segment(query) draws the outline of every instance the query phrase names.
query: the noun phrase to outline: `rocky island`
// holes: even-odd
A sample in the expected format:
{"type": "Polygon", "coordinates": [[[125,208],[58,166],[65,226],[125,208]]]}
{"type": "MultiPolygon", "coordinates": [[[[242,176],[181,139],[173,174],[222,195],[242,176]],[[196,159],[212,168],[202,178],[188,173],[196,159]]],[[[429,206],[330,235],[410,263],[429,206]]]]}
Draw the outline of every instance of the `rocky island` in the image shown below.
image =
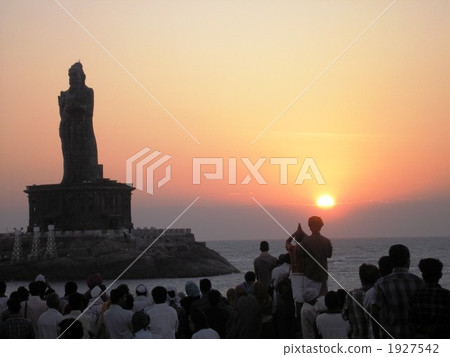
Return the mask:
{"type": "Polygon", "coordinates": [[[125,273],[121,278],[128,279],[140,279],[211,276],[239,272],[236,268],[216,252],[206,247],[205,242],[196,242],[192,234],[177,234],[170,231],[159,238],[154,234],[154,230],[138,230],[132,235],[127,233],[123,234],[108,233],[101,235],[80,234],[74,235],[63,235],[55,237],[57,255],[52,257],[46,256],[47,238],[40,239],[39,258],[33,257],[31,253],[33,244],[33,236],[22,234],[20,247],[22,258],[18,261],[12,262],[15,238],[10,235],[4,235],[0,239],[0,267],[2,279],[9,280],[32,280],[39,272],[54,281],[81,280],[94,273],[100,273],[104,279],[116,279],[135,259],[136,261],[125,273]]]}

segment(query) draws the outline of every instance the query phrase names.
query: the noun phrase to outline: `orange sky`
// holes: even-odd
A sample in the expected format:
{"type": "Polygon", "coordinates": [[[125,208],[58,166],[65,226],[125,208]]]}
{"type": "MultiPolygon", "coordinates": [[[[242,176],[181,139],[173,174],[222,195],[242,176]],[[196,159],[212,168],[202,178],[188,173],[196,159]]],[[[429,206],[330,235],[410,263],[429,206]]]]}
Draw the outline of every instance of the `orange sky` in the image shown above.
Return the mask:
{"type": "MultiPolygon", "coordinates": [[[[31,184],[58,183],[62,177],[62,158],[58,133],[59,120],[57,95],[68,88],[67,69],[80,59],[87,76],[86,84],[95,91],[94,127],[105,176],[125,182],[125,160],[145,146],[172,156],[173,179],[153,196],[135,191],[132,205],[135,226],[166,226],[198,195],[200,200],[176,226],[191,226],[200,239],[257,238],[262,235],[285,235],[254,202],[252,196],[272,212],[290,230],[313,214],[321,214],[328,223],[326,235],[334,236],[449,235],[448,214],[450,207],[450,123],[449,119],[450,67],[450,3],[446,1],[397,1],[253,146],[252,142],[392,1],[288,1],[281,3],[269,1],[154,1],[147,3],[136,1],[64,1],[60,4],[199,141],[197,145],[54,1],[3,1],[0,6],[0,107],[1,127],[0,230],[27,225],[27,201],[22,189],[31,184]],[[248,157],[254,162],[260,157],[281,157],[314,158],[326,182],[324,186],[311,182],[293,185],[300,166],[289,168],[289,185],[278,185],[278,167],[266,163],[261,171],[269,185],[235,185],[214,181],[192,186],[192,157],[248,157]],[[314,202],[323,192],[334,196],[338,205],[325,211],[315,207],[314,202]]],[[[238,168],[238,183],[247,173],[242,163],[238,168]]]]}

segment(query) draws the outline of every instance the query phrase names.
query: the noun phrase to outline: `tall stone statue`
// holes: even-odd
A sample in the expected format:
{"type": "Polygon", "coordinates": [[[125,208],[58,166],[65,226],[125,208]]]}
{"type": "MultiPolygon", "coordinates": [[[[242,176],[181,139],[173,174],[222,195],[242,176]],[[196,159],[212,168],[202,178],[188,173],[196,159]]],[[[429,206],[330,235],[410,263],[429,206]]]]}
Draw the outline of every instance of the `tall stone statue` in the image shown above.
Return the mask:
{"type": "Polygon", "coordinates": [[[64,175],[61,184],[79,184],[79,183],[96,181],[103,178],[102,165],[98,165],[98,158],[96,141],[94,133],[92,119],[93,115],[94,95],[93,89],[86,86],[85,81],[86,77],[81,63],[77,62],[71,66],[68,73],[70,86],[68,90],[62,91],[58,98],[61,120],[59,130],[61,140],[64,163],[64,175]]]}

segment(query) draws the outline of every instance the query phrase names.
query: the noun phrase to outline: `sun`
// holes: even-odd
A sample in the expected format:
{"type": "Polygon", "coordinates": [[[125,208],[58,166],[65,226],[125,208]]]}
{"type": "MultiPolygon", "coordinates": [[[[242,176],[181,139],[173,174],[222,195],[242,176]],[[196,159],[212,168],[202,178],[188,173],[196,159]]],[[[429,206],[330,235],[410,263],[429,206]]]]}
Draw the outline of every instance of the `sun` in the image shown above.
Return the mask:
{"type": "Polygon", "coordinates": [[[334,198],[329,195],[323,195],[319,197],[316,203],[317,205],[318,206],[322,208],[330,208],[334,206],[335,205],[335,201],[334,198]]]}

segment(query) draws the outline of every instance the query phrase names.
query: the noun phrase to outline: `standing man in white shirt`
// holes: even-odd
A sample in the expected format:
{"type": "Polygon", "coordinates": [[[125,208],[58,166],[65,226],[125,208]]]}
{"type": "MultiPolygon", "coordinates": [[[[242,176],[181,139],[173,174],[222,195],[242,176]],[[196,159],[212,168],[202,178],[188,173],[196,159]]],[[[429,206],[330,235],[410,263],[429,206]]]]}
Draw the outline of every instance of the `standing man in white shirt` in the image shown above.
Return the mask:
{"type": "Polygon", "coordinates": [[[59,294],[53,293],[48,296],[46,302],[48,310],[41,315],[38,320],[38,337],[44,339],[56,339],[58,336],[58,324],[63,320],[63,316],[58,309],[59,307],[59,294]]]}
{"type": "Polygon", "coordinates": [[[21,313],[22,317],[30,320],[33,326],[35,336],[38,336],[38,320],[41,315],[47,310],[47,305],[45,301],[41,299],[40,295],[41,291],[40,283],[36,281],[32,281],[29,285],[29,291],[30,295],[27,301],[21,302],[21,313]]]}
{"type": "Polygon", "coordinates": [[[169,339],[175,339],[175,334],[178,329],[178,318],[176,310],[168,305],[166,302],[167,296],[167,290],[161,286],[157,286],[152,291],[152,295],[154,302],[154,304],[147,312],[150,318],[150,331],[154,338],[169,339]]]}
{"type": "Polygon", "coordinates": [[[132,327],[132,312],[128,310],[123,309],[123,305],[125,304],[126,295],[119,289],[113,289],[110,294],[111,305],[108,310],[104,314],[104,322],[106,329],[106,333],[109,338],[116,339],[126,339],[133,338],[132,327]]]}
{"type": "Polygon", "coordinates": [[[302,306],[300,316],[301,314],[302,339],[315,339],[316,337],[315,328],[315,324],[317,313],[315,306],[317,302],[317,293],[315,289],[311,288],[306,288],[303,295],[304,302],[302,306]]]}
{"type": "Polygon", "coordinates": [[[319,335],[324,339],[347,339],[350,331],[350,326],[349,322],[344,320],[342,316],[342,312],[339,308],[339,299],[337,293],[334,291],[329,291],[325,296],[325,304],[327,307],[327,311],[317,316],[316,321],[317,330],[319,335]]]}

